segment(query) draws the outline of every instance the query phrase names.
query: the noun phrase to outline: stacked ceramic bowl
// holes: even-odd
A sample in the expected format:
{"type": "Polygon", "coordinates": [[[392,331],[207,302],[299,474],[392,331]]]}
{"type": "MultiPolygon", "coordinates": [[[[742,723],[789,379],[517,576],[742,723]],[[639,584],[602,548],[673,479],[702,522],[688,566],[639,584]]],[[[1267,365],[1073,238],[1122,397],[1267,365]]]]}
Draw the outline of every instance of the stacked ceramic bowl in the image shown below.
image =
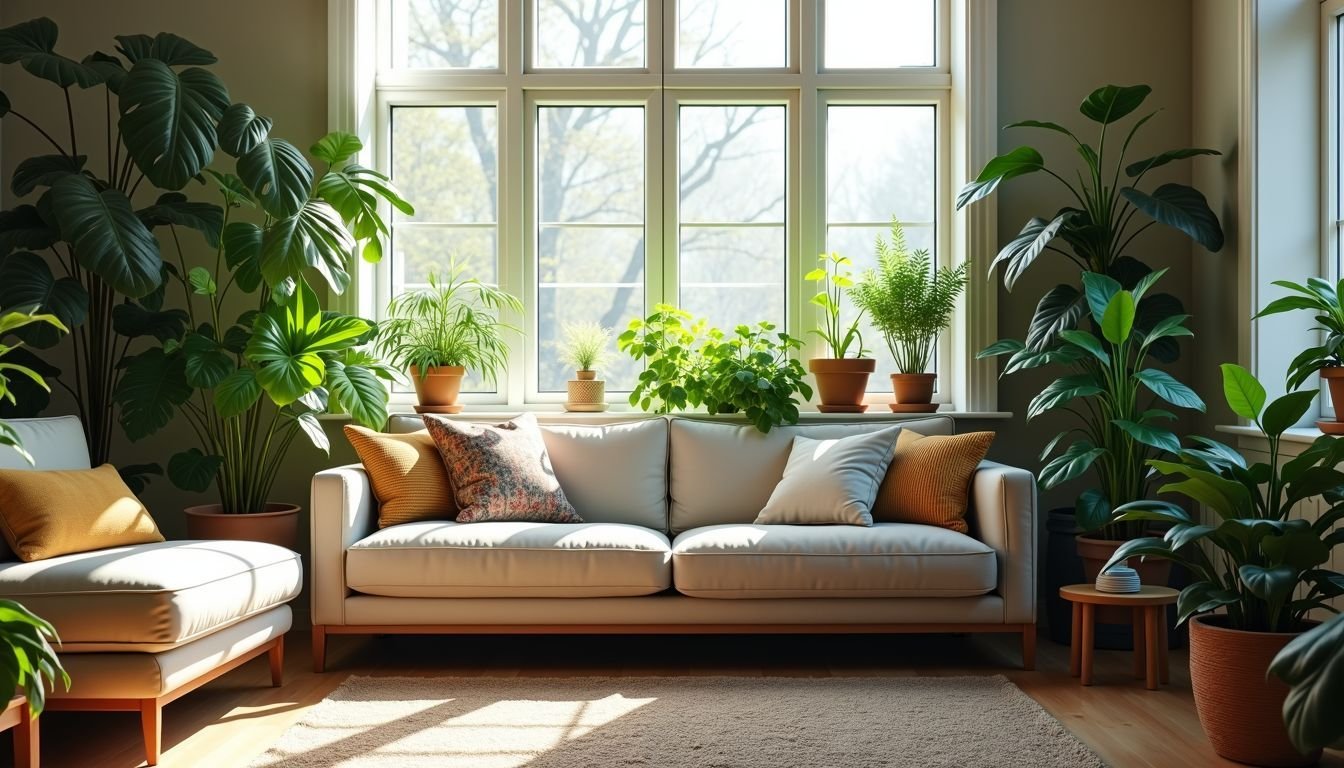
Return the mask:
{"type": "Polygon", "coordinates": [[[1097,591],[1111,593],[1133,593],[1140,591],[1140,580],[1137,571],[1129,567],[1117,565],[1098,575],[1095,585],[1097,591]]]}

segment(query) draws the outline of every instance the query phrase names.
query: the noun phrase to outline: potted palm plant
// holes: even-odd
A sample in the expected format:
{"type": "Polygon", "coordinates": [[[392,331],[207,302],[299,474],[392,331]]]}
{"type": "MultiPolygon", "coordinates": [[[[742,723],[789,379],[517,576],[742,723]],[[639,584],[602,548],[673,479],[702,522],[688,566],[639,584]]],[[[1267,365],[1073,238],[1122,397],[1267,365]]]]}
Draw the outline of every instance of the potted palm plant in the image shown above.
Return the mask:
{"type": "Polygon", "coordinates": [[[503,311],[521,312],[522,304],[517,298],[500,289],[465,275],[465,265],[454,260],[444,278],[433,273],[428,276],[426,286],[406,291],[394,298],[388,305],[388,317],[378,334],[378,347],[392,365],[409,369],[417,394],[417,411],[423,413],[459,413],[463,407],[458,401],[462,381],[468,370],[474,371],[493,383],[498,369],[506,365],[508,349],[505,333],[518,331],[499,317],[503,311]]]}
{"type": "Polygon", "coordinates": [[[596,367],[609,358],[613,332],[594,321],[567,325],[564,330],[565,341],[561,355],[576,368],[575,379],[567,381],[567,399],[564,406],[567,411],[582,412],[606,411],[608,405],[605,400],[605,382],[597,377],[596,367]]]}
{"type": "Polygon", "coordinates": [[[811,332],[822,339],[831,357],[809,359],[808,365],[816,380],[819,400],[818,410],[824,413],[862,413],[869,407],[863,402],[869,378],[875,368],[875,360],[868,357],[859,328],[863,315],[862,310],[848,325],[841,320],[841,303],[846,292],[854,287],[851,260],[835,252],[819,255],[820,266],[808,273],[803,279],[819,283],[820,290],[809,300],[823,312],[823,326],[811,332]]]}
{"type": "Polygon", "coordinates": [[[895,402],[890,407],[893,412],[930,412],[938,410],[932,401],[937,374],[927,373],[938,334],[949,326],[956,302],[967,282],[967,264],[934,268],[927,250],[910,251],[906,243],[902,226],[894,218],[891,225],[891,242],[887,243],[879,236],[876,243],[878,267],[867,271],[850,293],[855,305],[868,314],[876,328],[882,333],[895,360],[898,372],[891,375],[895,402]]]}
{"type": "Polygon", "coordinates": [[[1344,538],[1336,526],[1344,517],[1344,473],[1336,467],[1344,458],[1344,441],[1325,434],[1297,456],[1281,461],[1282,435],[1308,411],[1318,391],[1293,391],[1267,404],[1265,388],[1243,367],[1226,363],[1222,367],[1225,397],[1232,410],[1261,430],[1268,445],[1267,462],[1248,463],[1235,449],[1208,438],[1195,438],[1195,447],[1181,448],[1175,461],[1151,459],[1146,463],[1167,483],[1157,491],[1182,495],[1196,506],[1206,505],[1217,518],[1206,523],[1169,501],[1138,500],[1116,508],[1112,521],[1168,524],[1164,536],[1132,539],[1119,547],[1106,567],[1134,557],[1166,559],[1183,565],[1193,576],[1177,602],[1179,621],[1190,621],[1191,680],[1200,721],[1217,754],[1239,762],[1272,766],[1313,765],[1320,757],[1319,743],[1304,754],[1292,744],[1282,718],[1289,687],[1268,674],[1272,659],[1313,626],[1312,611],[1329,610],[1328,600],[1344,594],[1344,576],[1327,568],[1332,548],[1344,538]],[[1319,494],[1328,506],[1313,522],[1293,514],[1298,504],[1319,494]]]}
{"type": "Polygon", "coordinates": [[[1319,374],[1327,384],[1336,419],[1319,419],[1315,425],[1326,434],[1344,434],[1344,420],[1339,419],[1344,407],[1344,308],[1341,304],[1339,290],[1344,288],[1344,282],[1334,287],[1327,281],[1314,277],[1308,279],[1304,285],[1288,281],[1274,281],[1274,285],[1287,289],[1292,294],[1274,300],[1254,317],[1259,318],[1296,310],[1305,310],[1312,313],[1319,324],[1316,330],[1322,334],[1321,343],[1305,350],[1292,361],[1287,376],[1288,389],[1297,389],[1313,375],[1319,374]]]}

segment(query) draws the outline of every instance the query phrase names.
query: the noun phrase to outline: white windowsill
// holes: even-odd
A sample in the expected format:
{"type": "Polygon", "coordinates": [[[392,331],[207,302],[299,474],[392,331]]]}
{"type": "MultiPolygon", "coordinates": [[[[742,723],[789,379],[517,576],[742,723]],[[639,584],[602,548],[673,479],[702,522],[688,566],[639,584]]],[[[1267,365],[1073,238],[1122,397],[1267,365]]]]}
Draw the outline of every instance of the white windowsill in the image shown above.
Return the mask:
{"type": "MultiPolygon", "coordinates": [[[[1312,443],[1323,434],[1320,430],[1314,427],[1296,427],[1285,431],[1282,437],[1283,441],[1298,443],[1312,443]]],[[[1259,428],[1248,425],[1217,425],[1216,431],[1245,438],[1258,439],[1264,439],[1264,434],[1259,428]]]]}
{"type": "MultiPolygon", "coordinates": [[[[506,420],[525,412],[535,413],[542,422],[565,423],[608,423],[656,418],[662,415],[641,411],[612,409],[604,412],[587,413],[567,412],[554,405],[537,405],[516,409],[502,409],[496,405],[482,405],[475,407],[469,405],[461,414],[450,415],[456,418],[475,420],[506,420]]],[[[800,414],[800,423],[844,423],[865,420],[888,422],[908,421],[937,416],[970,420],[1005,420],[1013,417],[1013,412],[991,411],[957,411],[945,408],[934,413],[894,413],[881,406],[877,406],[862,414],[827,414],[814,411],[805,411],[800,414]]],[[[742,414],[712,415],[701,412],[678,412],[670,415],[682,418],[747,422],[742,414]]],[[[417,415],[409,405],[393,403],[388,415],[417,415]]],[[[345,421],[351,417],[343,414],[324,414],[317,417],[322,420],[345,421]]]]}

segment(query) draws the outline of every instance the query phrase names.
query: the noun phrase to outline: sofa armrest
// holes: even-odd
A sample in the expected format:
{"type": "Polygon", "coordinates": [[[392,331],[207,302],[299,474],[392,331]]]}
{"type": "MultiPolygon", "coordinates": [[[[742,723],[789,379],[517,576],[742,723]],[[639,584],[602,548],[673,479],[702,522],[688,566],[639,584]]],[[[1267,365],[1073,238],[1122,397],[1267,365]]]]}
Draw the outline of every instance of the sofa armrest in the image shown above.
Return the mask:
{"type": "Polygon", "coordinates": [[[1038,549],[1036,484],[1033,475],[1025,470],[984,460],[972,478],[970,518],[981,541],[995,549],[998,555],[998,591],[1004,602],[1004,623],[1034,623],[1036,619],[1038,549]]]}
{"type": "Polygon", "coordinates": [[[311,505],[312,621],[314,625],[344,624],[344,601],[348,592],[345,582],[345,552],[353,544],[369,535],[376,527],[375,501],[367,474],[362,465],[354,464],[321,471],[314,476],[311,491],[311,505]]]}

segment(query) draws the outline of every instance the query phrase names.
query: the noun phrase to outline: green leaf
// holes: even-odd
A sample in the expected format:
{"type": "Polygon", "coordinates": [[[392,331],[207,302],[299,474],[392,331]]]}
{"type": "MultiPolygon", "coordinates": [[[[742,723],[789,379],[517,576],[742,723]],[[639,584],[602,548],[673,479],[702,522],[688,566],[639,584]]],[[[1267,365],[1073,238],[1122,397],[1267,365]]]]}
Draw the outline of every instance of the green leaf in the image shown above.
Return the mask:
{"type": "Polygon", "coordinates": [[[1006,264],[1003,279],[1005,287],[1011,291],[1022,274],[1041,255],[1074,213],[1070,210],[1062,213],[1049,221],[1039,218],[1031,218],[1018,235],[1001,250],[987,270],[992,273],[1001,262],[1006,264]]]}
{"type": "Polygon", "coordinates": [[[1082,277],[1084,291],[1093,320],[1100,327],[1107,308],[1116,294],[1123,290],[1121,283],[1110,276],[1091,272],[1083,272],[1082,277]]]}
{"type": "Polygon", "coordinates": [[[1223,384],[1226,401],[1236,415],[1255,422],[1264,406],[1267,396],[1264,388],[1248,370],[1236,364],[1226,363],[1220,365],[1223,377],[1223,384]]]}
{"type": "Polygon", "coordinates": [[[216,123],[229,103],[228,93],[222,82],[210,71],[193,67],[177,73],[162,61],[147,58],[136,61],[121,88],[118,105],[121,117],[118,124],[122,138],[137,166],[156,187],[172,190],[181,189],[211,162],[217,140],[216,123]]]}
{"type": "MultiPolygon", "coordinates": [[[[76,279],[67,277],[58,279],[54,277],[47,262],[39,256],[28,252],[12,253],[0,263],[0,306],[8,310],[29,309],[56,316],[67,329],[83,324],[87,316],[89,297],[81,283],[76,279]]],[[[36,323],[24,327],[17,332],[19,338],[35,347],[48,348],[58,343],[63,335],[60,330],[46,323],[36,323]]]]}
{"type": "Polygon", "coordinates": [[[1093,447],[1091,443],[1085,440],[1081,440],[1071,445],[1062,453],[1043,467],[1037,482],[1043,490],[1048,490],[1079,476],[1088,470],[1097,459],[1106,454],[1104,449],[1093,447]]]}
{"type": "Polygon", "coordinates": [[[72,243],[77,260],[122,294],[135,298],[143,297],[158,287],[162,278],[162,264],[157,241],[135,214],[127,197],[115,189],[98,190],[88,178],[78,175],[67,175],[55,183],[50,192],[53,210],[60,224],[60,229],[72,243]]]}
{"type": "Polygon", "coordinates": [[[1167,402],[1174,406],[1196,410],[1203,412],[1206,407],[1204,402],[1192,389],[1181,383],[1165,372],[1157,369],[1149,368],[1135,373],[1134,377],[1142,383],[1151,391],[1167,402]]]}
{"type": "Polygon", "coordinates": [[[0,117],[2,117],[10,112],[12,106],[8,98],[3,91],[0,91],[0,117]]]}
{"type": "Polygon", "coordinates": [[[1101,326],[1101,330],[1105,339],[1113,344],[1118,345],[1124,343],[1128,338],[1132,330],[1135,313],[1135,304],[1132,293],[1126,291],[1120,291],[1110,301],[1103,315],[1101,326]]]}
{"type": "Polygon", "coordinates": [[[1203,155],[1222,155],[1218,150],[1199,148],[1185,148],[1166,151],[1152,157],[1133,163],[1126,167],[1125,172],[1127,176],[1134,178],[1154,168],[1160,167],[1173,161],[1203,155]]]}
{"type": "Polygon", "coordinates": [[[1075,503],[1075,518],[1079,527],[1085,532],[1096,532],[1111,522],[1112,506],[1104,491],[1094,488],[1081,493],[1075,503]]]}
{"type": "Polygon", "coordinates": [[[1298,423],[1311,408],[1318,393],[1318,390],[1306,390],[1288,393],[1274,400],[1265,408],[1260,424],[1268,436],[1277,436],[1298,423]]]}
{"type": "Polygon", "coordinates": [[[99,71],[54,52],[58,31],[56,24],[49,18],[43,17],[25,22],[0,30],[0,64],[21,63],[25,70],[36,76],[54,83],[63,88],[74,86],[85,88],[101,83],[103,79],[99,71]]]}
{"type": "Polygon", "coordinates": [[[292,217],[302,209],[309,198],[309,192],[313,182],[313,169],[301,152],[290,143],[280,139],[269,138],[258,143],[237,160],[237,174],[253,193],[263,209],[277,219],[292,217]]]}
{"type": "Polygon", "coordinates": [[[1181,448],[1179,439],[1176,434],[1168,430],[1121,419],[1114,419],[1110,422],[1139,443],[1171,453],[1178,453],[1181,448]]]}
{"type": "Polygon", "coordinates": [[[113,328],[114,332],[127,338],[137,338],[147,336],[152,336],[162,342],[182,337],[189,319],[188,315],[184,310],[176,309],[152,311],[128,301],[113,307],[113,328]]]}
{"type": "Polygon", "coordinates": [[[219,455],[207,455],[197,448],[191,448],[171,456],[167,466],[167,473],[171,481],[180,489],[192,492],[205,492],[215,480],[224,460],[219,455]]]}
{"type": "Polygon", "coordinates": [[[0,212],[0,259],[20,248],[38,251],[49,247],[59,241],[59,235],[51,225],[45,222],[34,205],[21,205],[11,210],[0,212]]]}
{"type": "MultiPolygon", "coordinates": [[[[11,380],[7,387],[10,394],[14,396],[14,403],[0,397],[0,419],[13,418],[28,418],[40,415],[50,402],[51,397],[49,387],[44,383],[40,385],[29,377],[19,376],[11,380]]],[[[27,348],[12,348],[5,356],[5,361],[13,364],[22,365],[45,379],[51,379],[60,375],[61,371],[27,348]]]]}
{"type": "Polygon", "coordinates": [[[1063,341],[1083,349],[1088,352],[1105,366],[1109,366],[1111,362],[1110,356],[1104,348],[1100,340],[1088,332],[1079,330],[1068,330],[1060,332],[1059,336],[1063,341]]]}
{"type": "Polygon", "coordinates": [[[146,55],[172,66],[211,65],[218,61],[215,55],[183,38],[171,33],[162,32],[155,35],[146,55]]]}
{"type": "Polygon", "coordinates": [[[186,379],[184,360],[181,355],[166,355],[161,348],[151,348],[142,353],[127,359],[124,372],[118,381],[114,393],[114,399],[119,407],[119,420],[129,439],[135,441],[153,434],[170,422],[176,408],[189,399],[193,391],[186,379]]]}
{"type": "Polygon", "coordinates": [[[223,210],[215,204],[188,201],[186,196],[178,192],[170,192],[160,196],[154,205],[142,209],[136,213],[143,223],[151,229],[157,226],[170,225],[186,227],[200,232],[210,247],[215,249],[219,244],[220,232],[223,225],[223,210]]]}
{"type": "Polygon", "coordinates": [[[143,494],[148,487],[153,477],[164,475],[164,470],[158,463],[147,463],[145,464],[134,464],[118,467],[118,473],[122,480],[133,493],[138,496],[143,494]]]}
{"type": "Polygon", "coordinates": [[[1209,207],[1203,194],[1191,187],[1168,182],[1149,194],[1131,187],[1121,189],[1121,195],[1136,208],[1161,223],[1181,231],[1212,252],[1220,251],[1224,242],[1223,232],[1216,216],[1209,207]]]}
{"type": "Polygon", "coordinates": [[[193,267],[188,274],[188,281],[194,293],[198,295],[211,296],[215,295],[217,291],[217,285],[215,279],[205,267],[193,267]]]}
{"type": "Polygon", "coordinates": [[[1123,563],[1133,557],[1156,557],[1160,559],[1179,561],[1180,559],[1163,539],[1152,537],[1144,537],[1129,540],[1120,545],[1102,568],[1102,572],[1109,570],[1112,566],[1123,563]]]}
{"type": "Polygon", "coordinates": [[[299,429],[307,436],[314,446],[326,454],[330,455],[330,441],[320,422],[312,412],[305,412],[294,417],[299,429]]]}
{"type": "Polygon", "coordinates": [[[1140,106],[1151,92],[1151,88],[1146,85],[1125,86],[1107,85],[1096,90],[1089,95],[1080,106],[1080,111],[1085,117],[1104,125],[1112,123],[1131,113],[1140,106]]]}
{"type": "Polygon", "coordinates": [[[1297,584],[1297,569],[1284,566],[1269,568],[1252,564],[1242,564],[1237,571],[1241,582],[1250,593],[1273,605],[1280,605],[1290,597],[1297,584]]]}
{"type": "Polygon", "coordinates": [[[306,268],[325,268],[323,275],[333,274],[337,277],[337,284],[331,287],[344,291],[349,278],[343,267],[355,244],[336,211],[325,201],[309,199],[295,215],[275,222],[264,231],[259,258],[262,277],[273,287],[285,281],[298,279],[306,268]],[[343,284],[338,278],[345,275],[343,284]]]}
{"type": "Polygon", "coordinates": [[[96,51],[84,57],[80,63],[87,68],[99,74],[109,91],[113,94],[119,93],[126,76],[126,71],[120,59],[100,51],[96,51]]]}
{"type": "Polygon", "coordinates": [[[1028,349],[1039,352],[1047,349],[1055,344],[1059,332],[1076,328],[1086,309],[1086,305],[1083,295],[1073,286],[1060,284],[1048,291],[1039,302],[1031,320],[1026,341],[1028,349]]]}
{"type": "Polygon", "coordinates": [[[219,172],[208,168],[204,171],[215,180],[219,189],[224,196],[226,204],[232,207],[239,207],[243,205],[254,206],[255,202],[251,192],[237,175],[219,172]]]}
{"type": "Polygon", "coordinates": [[[267,138],[274,123],[270,118],[258,115],[247,104],[235,103],[225,109],[219,121],[218,130],[220,148],[233,157],[237,158],[247,153],[267,138]]]}
{"type": "Polygon", "coordinates": [[[256,404],[262,394],[262,389],[256,378],[256,373],[253,368],[243,367],[236,369],[215,386],[213,402],[216,410],[221,419],[230,419],[245,413],[256,404]]]}
{"type": "Polygon", "coordinates": [[[227,267],[233,271],[235,281],[239,288],[248,293],[256,291],[262,280],[260,262],[263,234],[261,227],[252,222],[231,222],[224,228],[222,239],[227,267]]]}
{"type": "Polygon", "coordinates": [[[1090,374],[1078,374],[1059,378],[1049,384],[1036,395],[1028,405],[1026,419],[1030,421],[1046,412],[1062,406],[1077,398],[1098,395],[1104,391],[1090,374]]]}
{"type": "Polygon", "coordinates": [[[976,179],[964,186],[957,197],[956,208],[959,209],[991,194],[1002,181],[1039,171],[1044,167],[1044,160],[1038,151],[1028,146],[1021,146],[988,162],[976,179]]]}
{"type": "Polygon", "coordinates": [[[1337,616],[1295,638],[1282,649],[1271,663],[1269,671],[1289,685],[1290,689],[1283,708],[1284,720],[1294,745],[1304,754],[1334,744],[1344,737],[1344,723],[1339,716],[1344,710],[1344,617],[1337,616]]]}
{"type": "Polygon", "coordinates": [[[61,154],[31,156],[21,161],[14,169],[10,187],[16,197],[24,197],[39,187],[50,187],[58,180],[67,175],[81,173],[87,160],[87,155],[79,155],[72,158],[61,154]]]}
{"type": "Polygon", "coordinates": [[[193,387],[200,389],[210,389],[216,386],[236,369],[233,358],[228,354],[211,338],[198,332],[188,334],[183,341],[182,349],[185,360],[185,370],[187,382],[193,387]]]}
{"type": "Polygon", "coordinates": [[[1223,606],[1230,605],[1240,602],[1240,595],[1234,591],[1224,589],[1220,585],[1206,581],[1199,581],[1189,585],[1179,594],[1177,602],[1178,622],[1184,622],[1194,615],[1208,612],[1223,606]]]}
{"type": "Polygon", "coordinates": [[[362,150],[363,145],[359,138],[352,134],[338,131],[327,134],[310,148],[310,154],[323,161],[330,166],[334,166],[347,160],[362,150]]]}
{"type": "Polygon", "coordinates": [[[321,356],[293,344],[293,339],[280,324],[267,314],[259,317],[245,354],[249,361],[256,365],[256,380],[276,405],[283,406],[294,402],[322,383],[326,376],[326,364],[321,356]]]}
{"type": "Polygon", "coordinates": [[[1073,133],[1063,126],[1053,122],[1032,120],[1024,120],[1005,125],[1005,129],[1017,128],[1021,127],[1036,128],[1048,130],[1063,134],[1077,141],[1073,133]]]}
{"type": "Polygon", "coordinates": [[[998,341],[982,350],[977,354],[977,359],[983,359],[998,356],[1005,354],[1014,354],[1025,350],[1025,344],[1019,340],[1011,339],[1004,339],[998,341]]]}
{"type": "Polygon", "coordinates": [[[1261,540],[1260,549],[1268,557],[1271,562],[1289,566],[1297,571],[1306,571],[1329,562],[1331,554],[1330,549],[1314,531],[1309,529],[1287,531],[1275,536],[1267,536],[1261,540]]]}

